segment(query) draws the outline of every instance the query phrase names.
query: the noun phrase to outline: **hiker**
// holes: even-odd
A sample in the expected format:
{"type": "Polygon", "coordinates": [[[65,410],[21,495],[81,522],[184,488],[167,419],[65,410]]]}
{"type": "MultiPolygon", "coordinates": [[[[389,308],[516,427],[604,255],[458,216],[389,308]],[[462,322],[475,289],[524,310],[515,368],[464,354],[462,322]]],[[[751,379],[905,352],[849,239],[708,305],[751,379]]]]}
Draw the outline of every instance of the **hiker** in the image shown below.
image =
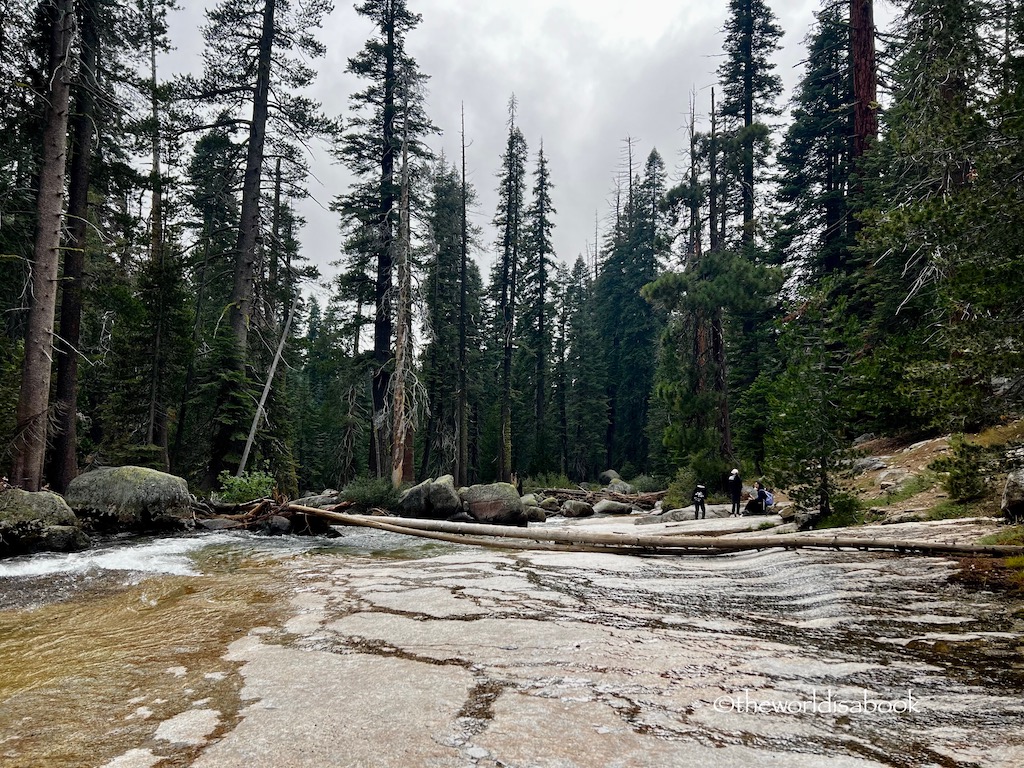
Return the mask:
{"type": "Polygon", "coordinates": [[[706,517],[706,503],[707,491],[706,486],[703,482],[698,482],[693,493],[692,498],[695,510],[695,519],[702,519],[706,517]]]}
{"type": "Polygon", "coordinates": [[[743,483],[738,469],[734,467],[727,481],[727,485],[731,498],[732,505],[730,513],[730,516],[740,516],[741,512],[741,499],[743,483]]]}
{"type": "Polygon", "coordinates": [[[767,504],[767,493],[763,485],[760,481],[755,481],[753,492],[750,499],[746,504],[743,515],[759,515],[765,513],[767,504]]]}

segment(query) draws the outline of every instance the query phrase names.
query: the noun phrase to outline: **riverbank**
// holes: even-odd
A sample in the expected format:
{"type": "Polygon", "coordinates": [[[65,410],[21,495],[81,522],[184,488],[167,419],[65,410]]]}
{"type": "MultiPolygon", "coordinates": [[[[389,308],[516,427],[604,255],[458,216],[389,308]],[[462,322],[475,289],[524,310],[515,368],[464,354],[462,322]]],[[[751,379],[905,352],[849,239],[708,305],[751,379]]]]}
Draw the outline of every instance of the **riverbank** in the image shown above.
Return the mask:
{"type": "MultiPolygon", "coordinates": [[[[315,549],[237,538],[194,553],[195,575],[156,575],[78,595],[58,605],[0,612],[5,628],[24,627],[17,645],[0,640],[5,670],[19,654],[25,674],[0,696],[0,766],[103,766],[107,768],[303,766],[734,766],[767,763],[788,766],[976,765],[1015,766],[1024,763],[1024,735],[1018,734],[1024,688],[1021,660],[1022,605],[949,583],[958,565],[951,559],[859,553],[768,551],[716,556],[644,557],[583,553],[508,552],[412,541],[394,534],[346,530],[340,539],[315,549]]],[[[916,523],[902,535],[947,540],[979,536],[995,525],[985,519],[916,523]]],[[[633,528],[631,518],[593,518],[570,523],[598,531],[633,528]]],[[[712,524],[710,520],[674,524],[671,530],[712,524]]]]}

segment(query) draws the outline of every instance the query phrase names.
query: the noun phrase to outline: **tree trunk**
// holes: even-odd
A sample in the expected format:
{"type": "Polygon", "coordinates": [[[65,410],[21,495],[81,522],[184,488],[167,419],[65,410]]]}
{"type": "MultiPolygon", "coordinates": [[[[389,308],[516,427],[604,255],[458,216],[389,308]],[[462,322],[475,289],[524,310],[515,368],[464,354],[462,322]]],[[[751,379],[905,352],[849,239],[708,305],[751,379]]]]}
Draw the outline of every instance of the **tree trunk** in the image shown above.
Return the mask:
{"type": "Polygon", "coordinates": [[[269,96],[272,54],[275,41],[275,0],[265,0],[261,35],[258,52],[256,82],[253,95],[253,106],[247,150],[246,166],[243,181],[239,231],[235,255],[234,284],[231,300],[230,321],[239,357],[243,365],[247,358],[247,341],[252,312],[256,263],[260,239],[260,210],[261,176],[269,108],[269,96]]]}
{"type": "Polygon", "coordinates": [[[853,153],[854,163],[863,156],[871,142],[877,137],[878,128],[877,115],[877,75],[875,57],[875,30],[873,20],[873,0],[850,0],[850,11],[851,46],[854,90],[854,122],[853,153]]]}
{"type": "Polygon", "coordinates": [[[408,148],[407,140],[403,140],[402,159],[399,237],[397,243],[398,262],[397,267],[399,287],[394,381],[391,480],[394,488],[399,488],[404,480],[411,478],[405,478],[406,464],[407,439],[411,431],[406,400],[406,381],[410,342],[411,288],[411,273],[409,260],[410,230],[408,148]]]}
{"type": "Polygon", "coordinates": [[[64,251],[61,294],[59,337],[55,345],[57,356],[53,441],[48,475],[52,489],[63,494],[72,479],[78,474],[77,443],[78,351],[81,333],[82,296],[88,209],[88,195],[95,119],[97,54],[99,45],[96,15],[98,11],[95,0],[82,0],[78,17],[81,31],[79,79],[75,91],[75,113],[72,119],[72,154],[70,166],[68,212],[69,243],[64,251]]]}
{"type": "Polygon", "coordinates": [[[467,195],[464,108],[462,118],[462,163],[460,229],[460,284],[459,307],[459,390],[457,418],[458,422],[458,454],[456,477],[457,485],[461,487],[468,484],[469,442],[468,417],[467,332],[468,226],[467,212],[468,204],[467,195]]]}
{"type": "Polygon", "coordinates": [[[394,148],[396,110],[395,99],[397,80],[396,35],[393,5],[387,25],[385,52],[380,198],[378,213],[377,271],[375,285],[375,302],[372,401],[373,405],[370,459],[370,473],[378,477],[385,475],[388,452],[387,430],[384,422],[391,376],[388,366],[391,359],[391,347],[393,330],[391,298],[393,262],[394,218],[396,199],[394,184],[395,146],[394,148]]]}
{"type": "Polygon", "coordinates": [[[41,489],[46,445],[56,302],[56,284],[60,259],[61,222],[64,204],[70,81],[69,60],[74,32],[74,4],[69,0],[55,0],[45,8],[51,14],[49,32],[48,55],[49,82],[37,202],[37,223],[31,277],[32,303],[29,311],[19,399],[17,408],[12,484],[25,490],[36,491],[41,489]]]}

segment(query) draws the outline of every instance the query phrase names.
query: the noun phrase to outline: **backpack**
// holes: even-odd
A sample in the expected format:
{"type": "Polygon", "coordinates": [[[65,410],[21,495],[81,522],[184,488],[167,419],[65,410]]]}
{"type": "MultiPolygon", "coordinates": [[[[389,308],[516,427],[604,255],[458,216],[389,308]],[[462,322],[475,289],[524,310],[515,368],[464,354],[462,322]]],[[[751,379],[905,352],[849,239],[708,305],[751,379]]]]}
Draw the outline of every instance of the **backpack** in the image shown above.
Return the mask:
{"type": "Polygon", "coordinates": [[[766,489],[765,492],[766,493],[765,506],[766,508],[774,505],[774,497],[772,492],[766,489]]]}

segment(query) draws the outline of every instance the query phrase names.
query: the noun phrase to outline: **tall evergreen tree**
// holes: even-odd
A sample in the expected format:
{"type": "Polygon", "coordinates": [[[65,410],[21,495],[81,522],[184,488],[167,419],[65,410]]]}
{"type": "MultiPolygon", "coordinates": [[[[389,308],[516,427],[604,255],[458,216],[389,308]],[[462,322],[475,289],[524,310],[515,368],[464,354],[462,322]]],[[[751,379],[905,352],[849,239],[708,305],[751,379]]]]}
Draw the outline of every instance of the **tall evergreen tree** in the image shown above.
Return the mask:
{"type": "Polygon", "coordinates": [[[498,246],[499,252],[492,280],[492,291],[496,296],[496,331],[502,353],[499,380],[500,399],[499,408],[497,466],[498,480],[510,483],[513,472],[513,451],[512,418],[513,384],[512,368],[515,337],[515,316],[519,285],[520,261],[522,256],[525,192],[526,141],[516,124],[516,102],[513,96],[509,103],[508,135],[499,178],[499,202],[494,222],[499,234],[498,246]]]}
{"type": "Polygon", "coordinates": [[[373,272],[374,297],[372,394],[373,398],[373,425],[370,450],[370,472],[379,476],[386,474],[389,452],[385,420],[391,372],[393,325],[392,293],[394,245],[399,213],[399,185],[395,174],[404,136],[411,158],[426,158],[429,153],[422,140],[436,131],[423,111],[422,82],[426,79],[406,49],[406,37],[420,22],[422,17],[409,11],[405,0],[366,0],[355,7],[358,13],[373,22],[375,32],[358,55],[350,59],[346,70],[367,82],[365,89],[351,96],[354,113],[336,154],[359,181],[351,191],[334,201],[349,237],[346,249],[356,258],[357,273],[362,265],[373,272]]]}

